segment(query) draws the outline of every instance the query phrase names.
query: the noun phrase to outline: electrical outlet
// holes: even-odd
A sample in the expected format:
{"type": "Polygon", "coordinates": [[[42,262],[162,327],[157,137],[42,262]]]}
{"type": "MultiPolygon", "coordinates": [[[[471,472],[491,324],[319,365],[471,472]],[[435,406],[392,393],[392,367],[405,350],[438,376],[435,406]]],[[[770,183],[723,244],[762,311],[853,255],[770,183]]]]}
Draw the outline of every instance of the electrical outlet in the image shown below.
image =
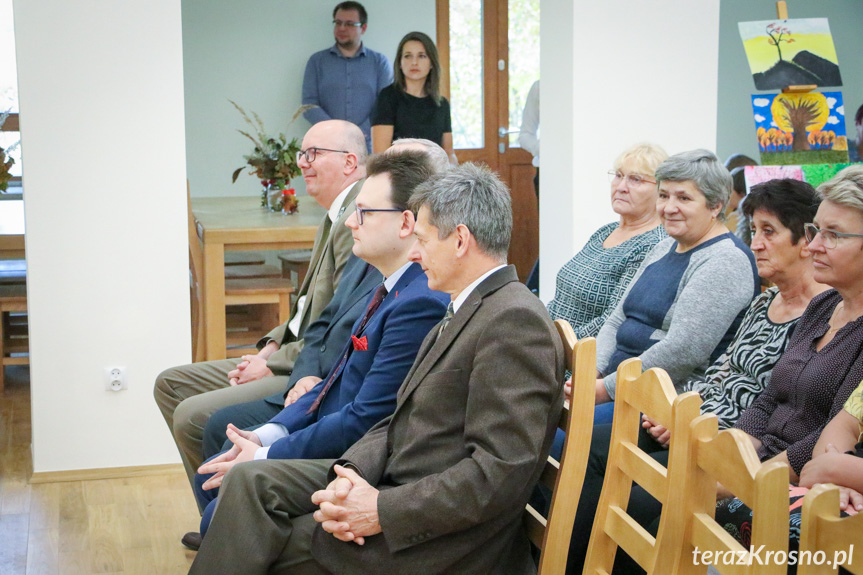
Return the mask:
{"type": "Polygon", "coordinates": [[[106,379],[105,388],[110,391],[119,391],[124,389],[128,389],[128,384],[127,380],[126,367],[106,367],[105,370],[106,379]]]}

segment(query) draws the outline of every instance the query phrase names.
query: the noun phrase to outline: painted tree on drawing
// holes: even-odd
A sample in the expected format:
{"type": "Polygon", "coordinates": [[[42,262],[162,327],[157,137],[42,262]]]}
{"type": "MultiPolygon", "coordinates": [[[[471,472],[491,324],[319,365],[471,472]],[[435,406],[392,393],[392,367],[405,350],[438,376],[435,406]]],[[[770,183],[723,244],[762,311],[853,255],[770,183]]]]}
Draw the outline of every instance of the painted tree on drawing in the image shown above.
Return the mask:
{"type": "Polygon", "coordinates": [[[826,97],[820,93],[807,93],[805,94],[779,94],[775,97],[771,107],[772,118],[780,130],[793,133],[792,151],[809,150],[810,146],[807,133],[819,130],[825,126],[829,116],[829,108],[826,97]]]}
{"type": "Polygon", "coordinates": [[[779,62],[783,61],[781,49],[781,43],[793,43],[796,41],[791,37],[791,32],[789,28],[781,26],[775,23],[771,23],[766,26],[766,33],[769,37],[768,44],[776,46],[778,52],[779,62]]]}

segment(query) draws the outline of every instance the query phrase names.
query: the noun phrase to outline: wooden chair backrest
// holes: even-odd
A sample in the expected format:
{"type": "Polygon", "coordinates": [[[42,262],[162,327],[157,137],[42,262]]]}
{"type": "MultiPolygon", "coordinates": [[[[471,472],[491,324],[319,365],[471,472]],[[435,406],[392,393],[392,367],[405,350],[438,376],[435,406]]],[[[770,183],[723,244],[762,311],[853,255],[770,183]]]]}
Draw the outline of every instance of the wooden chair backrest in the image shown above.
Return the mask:
{"type": "Polygon", "coordinates": [[[798,575],[815,575],[828,574],[835,575],[840,558],[843,568],[855,575],[863,575],[863,512],[850,517],[841,518],[839,512],[839,489],[833,484],[819,484],[812,488],[804,497],[797,571],[798,575]],[[819,552],[825,553],[822,558],[819,552]]]}
{"type": "Polygon", "coordinates": [[[203,361],[205,350],[204,336],[205,332],[202,323],[203,297],[201,286],[203,270],[203,253],[192,209],[188,179],[187,181],[188,241],[189,245],[191,314],[192,330],[192,356],[194,362],[203,361]]]}
{"type": "Polygon", "coordinates": [[[578,342],[570,324],[564,320],[556,320],[555,324],[564,346],[567,371],[572,372],[572,400],[564,408],[558,425],[566,434],[560,462],[549,456],[539,482],[553,492],[547,520],[529,504],[525,510],[524,521],[529,538],[541,551],[538,575],[561,575],[565,573],[570,538],[586,469],[592,432],[595,394],[596,359],[596,342],[594,338],[585,338],[578,342]]]}
{"type": "Polygon", "coordinates": [[[748,574],[781,575],[787,572],[787,563],[771,560],[762,565],[753,557],[752,565],[736,565],[741,558],[748,560],[750,550],[739,543],[714,519],[717,499],[717,482],[754,511],[750,543],[758,550],[764,544],[763,558],[768,550],[773,555],[780,550],[787,558],[789,517],[788,486],[789,475],[787,464],[776,462],[761,464],[750,439],[744,432],[736,429],[718,430],[718,420],[714,414],[699,416],[692,424],[692,441],[689,460],[690,466],[681,473],[688,475],[685,492],[681,493],[679,505],[673,509],[671,521],[685,523],[686,535],[680,550],[680,561],[677,573],[684,575],[707,572],[707,564],[712,563],[722,574],[748,574]],[[711,552],[712,560],[702,559],[695,563],[694,550],[711,552]]]}
{"type": "Polygon", "coordinates": [[[675,573],[677,558],[674,552],[683,537],[683,525],[668,522],[665,504],[656,539],[626,513],[633,481],[638,484],[664,505],[669,499],[669,493],[680,493],[683,485],[660,464],[637,446],[642,412],[670,430],[669,468],[686,465],[691,422],[699,415],[701,400],[697,393],[691,392],[678,395],[667,373],[657,367],[642,373],[640,359],[631,358],[618,366],[613,425],[607,467],[583,570],[583,574],[611,573],[618,545],[650,575],[654,573],[661,575],[675,573]]]}

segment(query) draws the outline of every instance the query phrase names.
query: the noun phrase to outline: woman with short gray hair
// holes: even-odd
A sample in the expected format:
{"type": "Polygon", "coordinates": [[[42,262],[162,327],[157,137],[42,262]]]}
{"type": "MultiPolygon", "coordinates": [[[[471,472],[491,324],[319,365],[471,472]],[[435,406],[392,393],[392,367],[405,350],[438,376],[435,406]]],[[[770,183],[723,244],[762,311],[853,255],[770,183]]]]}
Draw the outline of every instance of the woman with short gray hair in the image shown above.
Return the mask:
{"type": "Polygon", "coordinates": [[[626,359],[639,356],[644,368],[662,367],[679,388],[690,376],[703,374],[707,367],[724,352],[736,332],[745,312],[760,286],[753,256],[747,247],[728,231],[721,219],[731,191],[731,176],[714,154],[706,150],[694,150],[671,156],[656,169],[656,177],[659,187],[658,212],[669,238],[659,242],[646,258],[621,300],[596,337],[598,376],[596,394],[597,406],[596,423],[605,423],[611,420],[617,366],[626,359]]]}

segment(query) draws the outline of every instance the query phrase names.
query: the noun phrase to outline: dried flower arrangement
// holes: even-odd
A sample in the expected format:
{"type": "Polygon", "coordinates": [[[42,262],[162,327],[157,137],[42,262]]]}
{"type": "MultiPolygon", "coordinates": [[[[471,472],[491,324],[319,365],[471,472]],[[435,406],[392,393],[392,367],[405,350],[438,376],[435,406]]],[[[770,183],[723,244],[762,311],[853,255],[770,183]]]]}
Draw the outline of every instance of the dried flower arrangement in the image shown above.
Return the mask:
{"type": "MultiPolygon", "coordinates": [[[[20,142],[19,140],[6,149],[0,148],[0,192],[5,192],[8,188],[8,183],[12,178],[11,169],[15,162],[9,155],[12,151],[16,149],[20,142]]],[[[1,128],[10,114],[10,110],[1,114],[0,115],[0,128],[1,128]]]]}
{"type": "MultiPolygon", "coordinates": [[[[254,143],[255,147],[251,154],[243,156],[250,169],[249,174],[254,175],[260,180],[263,187],[261,206],[276,211],[292,213],[297,212],[297,200],[294,189],[289,186],[291,179],[300,175],[301,171],[297,163],[297,154],[301,148],[300,143],[296,137],[289,142],[283,132],[274,138],[267,135],[262,120],[254,111],[251,118],[244,109],[234,102],[229,100],[232,105],[239,111],[245,122],[254,130],[254,136],[244,130],[237,130],[254,143]],[[272,202],[268,200],[268,194],[271,190],[278,193],[272,202]]],[[[247,166],[242,166],[233,172],[232,182],[236,182],[239,175],[247,166]]],[[[295,113],[291,121],[293,122],[308,106],[303,106],[295,113]]]]}

